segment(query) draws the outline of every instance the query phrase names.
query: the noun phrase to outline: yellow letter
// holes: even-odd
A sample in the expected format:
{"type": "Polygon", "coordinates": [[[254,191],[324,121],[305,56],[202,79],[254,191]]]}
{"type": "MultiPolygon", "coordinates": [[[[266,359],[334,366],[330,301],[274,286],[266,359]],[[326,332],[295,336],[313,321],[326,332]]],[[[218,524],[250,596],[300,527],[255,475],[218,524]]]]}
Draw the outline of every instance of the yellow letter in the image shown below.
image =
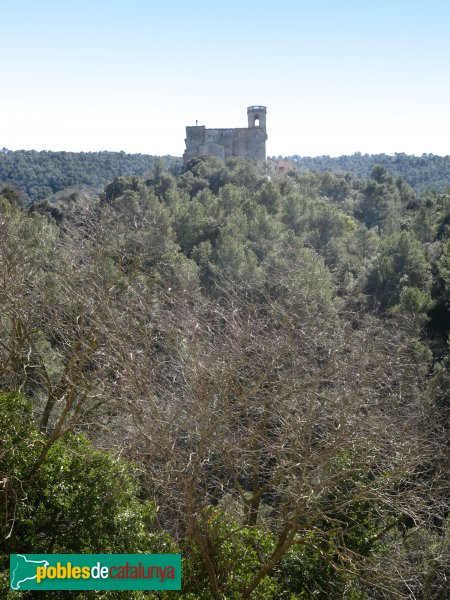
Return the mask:
{"type": "Polygon", "coordinates": [[[72,568],[72,577],[75,579],[79,579],[81,574],[81,568],[77,566],[76,566],[72,568]]]}
{"type": "Polygon", "coordinates": [[[37,583],[40,583],[42,579],[46,577],[46,567],[37,567],[36,571],[37,577],[37,583]]]}
{"type": "Polygon", "coordinates": [[[90,568],[91,567],[86,566],[82,567],[82,578],[84,579],[88,579],[90,576],[90,568]]]}

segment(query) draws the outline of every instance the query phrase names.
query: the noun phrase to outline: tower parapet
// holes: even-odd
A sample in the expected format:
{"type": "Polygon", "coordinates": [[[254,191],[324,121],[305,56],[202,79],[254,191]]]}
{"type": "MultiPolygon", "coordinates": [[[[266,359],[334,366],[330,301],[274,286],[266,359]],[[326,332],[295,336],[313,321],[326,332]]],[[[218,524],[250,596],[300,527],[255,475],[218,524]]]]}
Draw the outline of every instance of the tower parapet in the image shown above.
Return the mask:
{"type": "Polygon", "coordinates": [[[266,118],[267,108],[264,106],[251,106],[247,108],[248,124],[248,128],[259,127],[265,131],[266,129],[266,118]]]}

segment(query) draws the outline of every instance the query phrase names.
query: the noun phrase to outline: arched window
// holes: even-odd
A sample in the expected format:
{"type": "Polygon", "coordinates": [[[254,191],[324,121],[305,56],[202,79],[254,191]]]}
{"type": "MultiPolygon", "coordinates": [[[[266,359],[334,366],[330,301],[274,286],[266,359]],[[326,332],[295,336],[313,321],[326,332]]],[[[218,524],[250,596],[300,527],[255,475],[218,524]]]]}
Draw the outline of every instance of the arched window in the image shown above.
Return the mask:
{"type": "Polygon", "coordinates": [[[255,127],[259,127],[260,125],[260,120],[258,115],[255,115],[254,120],[254,125],[255,127]]]}

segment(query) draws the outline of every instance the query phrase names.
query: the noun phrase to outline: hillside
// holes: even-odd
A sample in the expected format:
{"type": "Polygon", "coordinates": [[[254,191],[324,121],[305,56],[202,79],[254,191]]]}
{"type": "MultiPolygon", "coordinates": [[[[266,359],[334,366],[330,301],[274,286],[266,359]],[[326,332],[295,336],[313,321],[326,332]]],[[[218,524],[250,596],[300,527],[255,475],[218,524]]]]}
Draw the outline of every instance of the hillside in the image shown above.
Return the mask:
{"type": "MultiPolygon", "coordinates": [[[[98,194],[107,183],[118,176],[141,175],[153,167],[157,159],[162,158],[167,168],[174,174],[181,172],[182,159],[171,156],[160,157],[141,154],[127,154],[123,152],[84,152],[16,151],[3,150],[0,154],[0,185],[13,184],[25,197],[25,201],[41,200],[67,189],[84,189],[98,194]]],[[[419,157],[397,154],[390,156],[383,154],[367,155],[357,154],[333,158],[328,156],[316,157],[287,157],[297,163],[300,172],[313,171],[335,173],[349,173],[361,178],[368,178],[374,166],[378,164],[385,166],[391,175],[403,177],[417,194],[427,190],[445,191],[450,185],[450,156],[443,157],[430,154],[419,157]]]]}
{"type": "Polygon", "coordinates": [[[450,185],[450,156],[439,156],[431,154],[424,154],[420,156],[407,155],[403,153],[397,153],[393,156],[384,154],[368,154],[354,153],[356,154],[337,157],[324,156],[314,157],[303,157],[295,155],[288,158],[297,164],[300,172],[315,170],[322,172],[336,172],[343,173],[348,172],[362,178],[367,178],[375,165],[379,164],[385,167],[393,175],[403,177],[417,194],[427,190],[445,191],[450,185]]]}
{"type": "MultiPolygon", "coordinates": [[[[62,190],[70,188],[83,188],[99,193],[107,183],[117,176],[141,175],[153,167],[154,163],[159,157],[140,154],[128,154],[124,152],[59,152],[26,150],[10,151],[5,148],[0,153],[0,182],[4,184],[12,184],[26,196],[25,200],[32,201],[47,198],[62,190]]],[[[181,161],[173,157],[163,157],[168,168],[180,169],[181,161]]]]}
{"type": "MultiPolygon", "coordinates": [[[[450,289],[450,195],[433,191],[417,197],[403,179],[391,175],[382,165],[373,168],[369,179],[340,174],[311,172],[269,180],[262,169],[245,160],[196,157],[179,176],[166,171],[160,162],[143,178],[135,175],[113,179],[96,199],[78,194],[24,206],[11,188],[0,189],[0,476],[4,483],[0,501],[0,561],[7,566],[10,553],[176,553],[183,555],[183,591],[96,596],[159,600],[163,598],[261,600],[429,598],[445,598],[450,546],[448,460],[450,289]]],[[[8,597],[8,570],[0,572],[0,596],[8,597]]],[[[45,600],[57,597],[42,591],[45,600]]],[[[80,592],[80,600],[94,597],[80,592]]]]}

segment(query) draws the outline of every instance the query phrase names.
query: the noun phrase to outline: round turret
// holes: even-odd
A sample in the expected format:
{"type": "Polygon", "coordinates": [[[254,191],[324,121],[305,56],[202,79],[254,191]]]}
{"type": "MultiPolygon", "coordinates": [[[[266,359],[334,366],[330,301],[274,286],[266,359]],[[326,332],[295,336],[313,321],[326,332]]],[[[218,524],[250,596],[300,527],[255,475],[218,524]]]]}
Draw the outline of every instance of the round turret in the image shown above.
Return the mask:
{"type": "Polygon", "coordinates": [[[253,128],[258,127],[266,131],[266,114],[267,110],[265,106],[251,106],[247,108],[248,122],[248,128],[253,128]]]}

